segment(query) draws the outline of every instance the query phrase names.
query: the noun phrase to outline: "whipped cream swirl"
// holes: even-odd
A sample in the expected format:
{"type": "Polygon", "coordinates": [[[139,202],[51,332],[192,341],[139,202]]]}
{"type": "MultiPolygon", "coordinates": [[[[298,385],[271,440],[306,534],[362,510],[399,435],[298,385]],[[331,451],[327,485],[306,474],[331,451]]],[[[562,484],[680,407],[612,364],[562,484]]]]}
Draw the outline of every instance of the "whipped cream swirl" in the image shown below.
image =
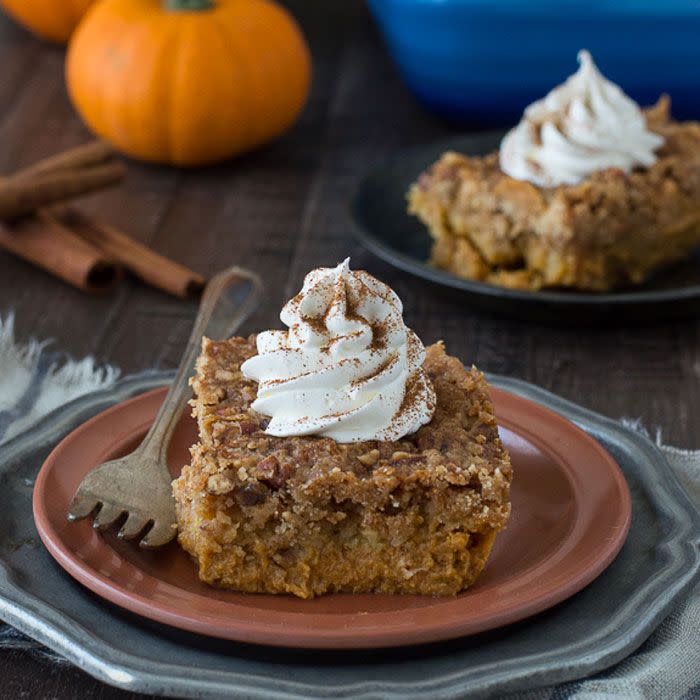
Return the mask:
{"type": "Polygon", "coordinates": [[[257,336],[257,355],[244,362],[240,369],[246,377],[258,381],[258,393],[252,409],[271,418],[266,433],[276,436],[321,435],[343,443],[370,440],[393,441],[413,432],[431,420],[435,407],[435,392],[423,368],[425,348],[417,336],[403,322],[401,301],[391,289],[364,271],[351,271],[348,258],[335,268],[320,268],[307,274],[302,290],[283,307],[280,317],[289,331],[266,331],[257,336]]]}
{"type": "Polygon", "coordinates": [[[655,151],[665,142],[663,138],[647,129],[645,118],[637,104],[626,95],[620,88],[603,77],[587,51],[579,51],[580,69],[564,83],[527,108],[520,123],[505,136],[500,147],[500,168],[513,178],[529,181],[539,186],[550,187],[562,184],[577,184],[593,172],[615,167],[627,172],[638,166],[648,167],[656,161],[655,151]]]}

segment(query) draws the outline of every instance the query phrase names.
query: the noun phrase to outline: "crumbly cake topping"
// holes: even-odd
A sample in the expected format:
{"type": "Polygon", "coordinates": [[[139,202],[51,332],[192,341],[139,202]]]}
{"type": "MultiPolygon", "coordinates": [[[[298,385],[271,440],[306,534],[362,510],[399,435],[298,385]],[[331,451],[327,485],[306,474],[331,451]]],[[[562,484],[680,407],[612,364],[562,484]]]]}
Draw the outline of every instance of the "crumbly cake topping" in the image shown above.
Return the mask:
{"type": "Polygon", "coordinates": [[[397,507],[403,496],[418,486],[445,491],[461,489],[464,495],[457,502],[466,528],[502,527],[509,514],[508,490],[511,477],[510,461],[501,444],[486,383],[477,369],[465,370],[457,359],[448,357],[440,344],[428,348],[425,368],[435,387],[437,398],[434,419],[415,433],[396,442],[370,441],[343,444],[329,438],[308,436],[281,438],[266,434],[267,419],[252,409],[257,386],[240,373],[240,364],[255,353],[255,336],[248,339],[236,338],[221,342],[205,340],[193,384],[196,396],[192,403],[199,425],[200,443],[193,448],[193,462],[199,470],[203,488],[214,494],[227,494],[243,503],[260,504],[281,499],[278,510],[289,493],[292,500],[325,503],[332,491],[334,503],[347,499],[380,509],[397,507]]]}
{"type": "Polygon", "coordinates": [[[241,369],[245,376],[258,382],[257,398],[252,407],[258,412],[271,417],[265,432],[274,436],[323,435],[339,442],[359,442],[370,439],[392,441],[414,432],[432,418],[435,402],[434,390],[422,367],[426,352],[419,339],[403,322],[401,301],[391,289],[364,271],[350,271],[349,258],[335,268],[321,268],[307,275],[302,290],[284,306],[280,318],[288,327],[288,331],[268,331],[257,336],[258,355],[245,362],[241,369]]]}

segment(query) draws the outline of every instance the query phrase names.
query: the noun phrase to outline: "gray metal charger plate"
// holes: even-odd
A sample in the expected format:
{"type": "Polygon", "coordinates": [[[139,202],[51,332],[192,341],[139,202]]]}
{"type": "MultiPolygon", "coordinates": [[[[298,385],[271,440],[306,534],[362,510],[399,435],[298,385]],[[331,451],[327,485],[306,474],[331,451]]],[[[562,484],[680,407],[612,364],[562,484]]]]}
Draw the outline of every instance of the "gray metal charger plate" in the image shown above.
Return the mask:
{"type": "Polygon", "coordinates": [[[639,646],[700,577],[700,514],[681,488],[661,452],[650,441],[616,423],[526,383],[502,377],[489,377],[496,386],[539,402],[575,422],[601,442],[622,466],[633,496],[633,517],[629,537],[619,556],[603,574],[579,594],[539,616],[499,630],[451,642],[370,653],[281,650],[213,640],[147,622],[98,599],[65,574],[41,546],[32,520],[31,501],[33,479],[48,453],[62,437],[90,417],[116,403],[169,381],[170,373],[124,379],[114,387],[80,398],[43,420],[39,427],[3,446],[0,481],[0,617],[61,654],[92,675],[112,685],[136,691],[186,697],[272,698],[288,700],[302,698],[465,698],[581,678],[616,663],[639,646]]]}
{"type": "Polygon", "coordinates": [[[504,288],[478,281],[464,279],[428,265],[431,241],[426,227],[415,217],[407,213],[406,192],[421,172],[449,149],[472,156],[483,155],[497,149],[504,131],[479,133],[411,147],[394,154],[368,174],[360,184],[351,204],[351,217],[356,235],[369,250],[393,266],[429,281],[467,300],[473,307],[520,318],[560,323],[591,323],[665,320],[693,315],[700,311],[700,249],[688,260],[660,271],[642,285],[612,293],[589,293],[561,290],[542,290],[535,292],[504,288]]]}

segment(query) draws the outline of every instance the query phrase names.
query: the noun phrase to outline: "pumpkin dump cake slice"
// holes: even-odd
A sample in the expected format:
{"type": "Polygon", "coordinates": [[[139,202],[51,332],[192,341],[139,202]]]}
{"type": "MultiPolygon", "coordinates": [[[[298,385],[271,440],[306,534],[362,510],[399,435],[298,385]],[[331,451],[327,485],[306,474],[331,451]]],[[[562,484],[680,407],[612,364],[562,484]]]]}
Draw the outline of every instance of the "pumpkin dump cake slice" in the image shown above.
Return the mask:
{"type": "Polygon", "coordinates": [[[291,329],[219,342],[205,340],[193,382],[195,397],[192,402],[201,440],[192,449],[192,460],[173,485],[178,511],[179,541],[197,562],[200,578],[207,583],[246,592],[289,593],[305,598],[329,592],[370,592],[454,595],[473,583],[483,569],[497,532],[504,527],[509,515],[510,460],[499,439],[488,387],[482,374],[447,355],[440,343],[425,350],[416,336],[402,324],[400,300],[385,286],[364,272],[350,272],[347,262],[337,268],[317,270],[307,276],[303,291],[286,306],[281,318],[291,329]]]}
{"type": "Polygon", "coordinates": [[[504,138],[499,152],[483,157],[469,157],[449,151],[422,175],[409,192],[409,211],[426,224],[434,241],[430,262],[459,276],[514,288],[570,287],[597,292],[642,282],[657,269],[688,256],[700,243],[700,123],[671,121],[667,97],[643,113],[619,88],[603,78],[586,52],[581,52],[581,70],[524,112],[523,120],[504,138]]]}

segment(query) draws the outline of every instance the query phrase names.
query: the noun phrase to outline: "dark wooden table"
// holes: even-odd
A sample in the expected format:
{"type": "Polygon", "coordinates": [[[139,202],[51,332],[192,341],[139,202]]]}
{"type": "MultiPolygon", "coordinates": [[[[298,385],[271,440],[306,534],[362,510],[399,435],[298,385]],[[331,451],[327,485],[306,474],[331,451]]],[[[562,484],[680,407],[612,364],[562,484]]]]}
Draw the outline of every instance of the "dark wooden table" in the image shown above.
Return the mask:
{"type": "MultiPolygon", "coordinates": [[[[363,1],[294,0],[288,3],[309,37],[315,62],[313,94],[300,122],[282,139],[258,152],[215,168],[186,172],[131,163],[125,186],[86,200],[84,206],[165,254],[208,276],[227,264],[239,264],[261,272],[268,285],[265,303],[244,330],[277,327],[280,306],[298,289],[305,273],[318,265],[332,265],[351,254],[353,267],[366,268],[393,287],[404,301],[406,322],[428,343],[443,338],[451,352],[482,369],[523,378],[612,417],[640,416],[648,426],[661,426],[666,441],[683,447],[700,447],[700,325],[696,320],[634,327],[583,328],[520,322],[514,307],[513,318],[491,317],[468,307],[460,297],[438,294],[433,287],[394,270],[367,253],[352,239],[347,210],[348,200],[360,176],[383,156],[396,148],[450,135],[454,130],[422,109],[405,89],[383,48],[363,1]]],[[[78,357],[91,354],[128,372],[175,366],[188,334],[195,308],[130,280],[108,298],[89,297],[0,251],[0,314],[16,311],[18,338],[55,338],[55,347],[78,357]]],[[[0,173],[10,172],[49,154],[87,140],[89,135],[72,110],[63,85],[63,51],[39,42],[0,16],[0,173]]],[[[135,696],[103,685],[67,664],[57,665],[24,651],[0,651],[0,696],[10,698],[123,698],[135,696]]]]}

